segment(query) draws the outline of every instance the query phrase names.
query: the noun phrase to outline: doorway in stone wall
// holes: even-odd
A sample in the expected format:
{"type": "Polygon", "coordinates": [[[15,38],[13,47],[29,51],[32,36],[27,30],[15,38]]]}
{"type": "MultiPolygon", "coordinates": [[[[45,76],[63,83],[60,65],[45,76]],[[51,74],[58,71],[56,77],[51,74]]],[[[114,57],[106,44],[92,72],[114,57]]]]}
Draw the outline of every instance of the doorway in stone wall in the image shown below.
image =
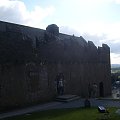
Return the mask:
{"type": "Polygon", "coordinates": [[[55,81],[56,83],[56,90],[58,95],[63,95],[64,93],[64,77],[63,73],[59,73],[56,77],[55,81]]]}
{"type": "Polygon", "coordinates": [[[99,85],[99,95],[100,97],[104,97],[104,86],[103,82],[100,82],[99,85]]]}

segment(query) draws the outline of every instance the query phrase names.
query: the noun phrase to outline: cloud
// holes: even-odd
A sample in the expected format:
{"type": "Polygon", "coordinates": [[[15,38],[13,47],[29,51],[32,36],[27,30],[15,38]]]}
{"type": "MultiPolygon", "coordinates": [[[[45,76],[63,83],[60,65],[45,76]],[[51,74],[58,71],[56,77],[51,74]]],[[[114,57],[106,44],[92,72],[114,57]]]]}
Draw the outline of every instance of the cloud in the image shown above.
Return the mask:
{"type": "Polygon", "coordinates": [[[19,0],[0,0],[0,20],[10,22],[21,24],[28,25],[36,27],[40,27],[44,24],[43,23],[42,21],[49,16],[53,14],[54,10],[54,7],[51,6],[46,8],[43,8],[39,6],[35,6],[33,10],[31,11],[29,11],[24,3],[25,2],[23,2],[19,0]]]}
{"type": "Polygon", "coordinates": [[[96,46],[101,46],[102,44],[103,43],[108,44],[111,48],[111,52],[113,53],[118,52],[116,53],[120,53],[120,48],[119,50],[120,42],[120,25],[119,21],[118,23],[104,23],[100,22],[96,23],[92,22],[94,23],[82,24],[80,24],[76,26],[70,26],[72,27],[64,26],[60,27],[60,32],[72,35],[80,36],[82,35],[88,42],[89,40],[94,42],[96,46]]]}
{"type": "Polygon", "coordinates": [[[92,35],[88,33],[83,33],[82,36],[88,41],[93,41],[96,46],[102,46],[103,41],[102,43],[102,41],[106,39],[106,35],[104,34],[103,34],[99,36],[96,34],[92,35]]]}
{"type": "MultiPolygon", "coordinates": [[[[90,20],[84,22],[85,18],[82,22],[82,18],[85,16],[80,15],[81,18],[79,23],[77,22],[70,23],[72,24],[64,24],[64,20],[63,18],[63,23],[60,17],[58,24],[60,24],[61,25],[60,30],[60,32],[77,36],[81,36],[82,35],[87,41],[89,40],[93,41],[96,46],[101,46],[102,43],[105,43],[109,45],[111,49],[112,56],[111,57],[115,57],[116,62],[118,57],[118,63],[120,59],[119,53],[120,55],[120,48],[119,50],[120,42],[120,22],[106,22],[94,19],[90,20]],[[116,58],[115,56],[116,54],[116,58]]],[[[43,21],[49,20],[47,19],[53,16],[55,12],[57,12],[53,6],[48,6],[44,8],[40,6],[36,5],[31,11],[27,9],[26,5],[25,4],[22,0],[0,0],[0,20],[3,21],[11,22],[26,25],[40,28],[44,28],[47,26],[45,22],[43,21]]],[[[102,4],[105,3],[109,3],[120,4],[120,0],[71,0],[71,3],[75,3],[69,7],[74,9],[74,7],[75,5],[75,8],[79,8],[83,7],[84,9],[81,10],[85,10],[88,6],[88,8],[92,8],[92,6],[97,7],[102,4]]],[[[61,4],[64,4],[66,9],[67,9],[66,6],[68,4],[69,0],[60,0],[62,1],[61,4]]],[[[86,14],[90,12],[87,10],[81,13],[86,14]]],[[[70,22],[66,20],[67,22],[68,23],[70,22]]],[[[51,19],[54,20],[54,19],[55,18],[51,19]]],[[[112,59],[113,62],[113,58],[112,59]]]]}
{"type": "Polygon", "coordinates": [[[114,64],[120,64],[120,54],[111,53],[111,63],[114,64]]]}
{"type": "Polygon", "coordinates": [[[52,6],[47,8],[42,8],[39,6],[35,6],[35,7],[33,11],[29,13],[28,19],[28,23],[27,21],[28,25],[36,27],[41,27],[40,25],[40,21],[42,25],[42,21],[53,14],[54,10],[54,6],[53,8],[52,6]]]}
{"type": "Polygon", "coordinates": [[[80,36],[81,33],[73,28],[66,26],[60,26],[59,28],[61,33],[68,34],[69,35],[73,35],[74,34],[76,36],[80,36]]]}
{"type": "Polygon", "coordinates": [[[120,0],[110,0],[113,2],[117,4],[120,4],[120,0]]]}
{"type": "Polygon", "coordinates": [[[80,37],[78,36],[83,36],[84,37],[86,41],[93,41],[96,46],[101,46],[103,41],[106,39],[106,35],[104,34],[99,35],[95,33],[91,34],[90,33],[86,31],[86,32],[81,31],[83,30],[77,30],[73,28],[66,26],[62,26],[60,27],[59,28],[61,33],[72,35],[75,34],[73,35],[80,37]]]}
{"type": "MultiPolygon", "coordinates": [[[[105,3],[109,3],[113,2],[119,4],[120,2],[120,0],[72,0],[70,1],[74,1],[76,3],[87,4],[85,3],[94,4],[92,3],[96,4],[105,3]]],[[[67,1],[68,3],[69,0],[63,0],[61,1],[66,2],[67,1]]]]}
{"type": "MultiPolygon", "coordinates": [[[[108,34],[103,34],[99,36],[97,34],[91,35],[88,33],[85,34],[83,34],[83,36],[86,40],[90,40],[93,41],[96,46],[100,46],[104,43],[108,45],[110,47],[111,59],[111,63],[113,64],[117,64],[115,63],[120,64],[120,35],[119,38],[113,38],[111,39],[108,34]]],[[[114,30],[113,31],[114,33],[114,30]]]]}
{"type": "Polygon", "coordinates": [[[96,46],[100,46],[104,43],[109,45],[107,46],[110,46],[111,54],[111,61],[112,65],[114,63],[120,63],[120,29],[119,31],[120,27],[120,23],[108,24],[103,23],[99,24],[95,23],[97,24],[92,24],[86,25],[85,23],[85,27],[82,23],[82,25],[78,25],[78,28],[77,26],[75,30],[75,26],[74,28],[72,28],[65,26],[60,27],[60,32],[72,35],[75,34],[76,36],[80,36],[82,35],[85,39],[87,41],[93,41],[96,46]]]}

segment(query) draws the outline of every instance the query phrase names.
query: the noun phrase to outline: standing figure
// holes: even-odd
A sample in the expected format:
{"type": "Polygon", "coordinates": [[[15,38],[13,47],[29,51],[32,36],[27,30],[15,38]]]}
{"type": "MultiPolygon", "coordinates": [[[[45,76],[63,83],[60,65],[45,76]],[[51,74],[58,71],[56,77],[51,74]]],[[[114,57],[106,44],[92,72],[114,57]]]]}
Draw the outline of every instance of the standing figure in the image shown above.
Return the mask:
{"type": "Polygon", "coordinates": [[[61,73],[57,75],[56,79],[56,83],[57,91],[58,95],[63,95],[64,91],[64,77],[63,73],[61,73]]]}
{"type": "Polygon", "coordinates": [[[63,80],[61,79],[60,78],[58,86],[59,88],[59,94],[62,95],[63,95],[64,89],[63,80]]]}
{"type": "Polygon", "coordinates": [[[97,96],[97,86],[94,82],[93,84],[93,97],[96,98],[97,96]]]}

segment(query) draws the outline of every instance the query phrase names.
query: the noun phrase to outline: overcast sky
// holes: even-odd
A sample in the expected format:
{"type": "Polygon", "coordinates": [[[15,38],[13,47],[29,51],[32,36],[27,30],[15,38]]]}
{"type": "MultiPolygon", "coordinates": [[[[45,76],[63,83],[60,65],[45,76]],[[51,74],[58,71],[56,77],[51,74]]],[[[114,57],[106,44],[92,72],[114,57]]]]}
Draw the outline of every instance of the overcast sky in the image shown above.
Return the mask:
{"type": "Polygon", "coordinates": [[[120,64],[120,0],[0,0],[0,20],[19,24],[26,25],[43,29],[45,29],[47,25],[52,24],[57,24],[60,28],[60,32],[69,34],[77,36],[83,36],[88,42],[88,40],[93,41],[96,46],[101,46],[103,42],[104,43],[109,45],[111,49],[111,63],[120,64]]]}

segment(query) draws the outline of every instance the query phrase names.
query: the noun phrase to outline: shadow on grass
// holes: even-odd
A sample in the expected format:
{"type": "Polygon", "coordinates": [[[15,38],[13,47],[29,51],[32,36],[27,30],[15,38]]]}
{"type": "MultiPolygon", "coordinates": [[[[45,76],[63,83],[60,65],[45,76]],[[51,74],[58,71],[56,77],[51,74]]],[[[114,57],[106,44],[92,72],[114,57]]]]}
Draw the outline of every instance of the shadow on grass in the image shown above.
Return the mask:
{"type": "MultiPolygon", "coordinates": [[[[97,108],[78,108],[76,109],[68,109],[50,110],[37,112],[31,113],[25,115],[9,118],[3,120],[99,120],[100,117],[98,117],[102,115],[98,112],[97,108]]],[[[110,120],[119,120],[120,118],[120,116],[117,116],[115,113],[116,108],[110,108],[110,116],[111,116],[110,120]]]]}

